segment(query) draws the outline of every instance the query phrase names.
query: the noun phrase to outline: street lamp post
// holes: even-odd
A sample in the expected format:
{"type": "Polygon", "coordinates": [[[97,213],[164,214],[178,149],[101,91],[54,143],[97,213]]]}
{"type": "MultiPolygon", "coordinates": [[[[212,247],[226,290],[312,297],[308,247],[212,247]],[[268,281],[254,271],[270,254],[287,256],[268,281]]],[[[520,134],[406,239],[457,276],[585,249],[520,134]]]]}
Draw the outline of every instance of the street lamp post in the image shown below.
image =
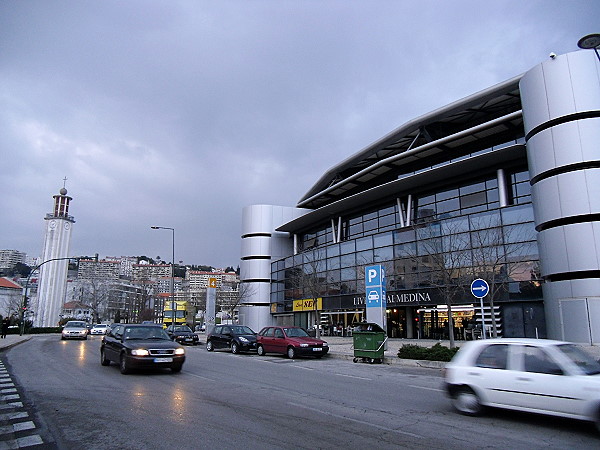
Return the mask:
{"type": "Polygon", "coordinates": [[[172,321],[173,329],[175,326],[176,312],[176,308],[174,286],[174,272],[175,250],[175,232],[174,228],[169,227],[151,226],[151,229],[157,230],[158,229],[170,230],[172,233],[172,252],[171,275],[171,293],[172,321]]]}
{"type": "Polygon", "coordinates": [[[600,60],[600,55],[598,49],[600,46],[600,34],[591,34],[583,37],[579,40],[577,44],[579,48],[584,49],[593,49],[595,52],[598,59],[600,60]]]}

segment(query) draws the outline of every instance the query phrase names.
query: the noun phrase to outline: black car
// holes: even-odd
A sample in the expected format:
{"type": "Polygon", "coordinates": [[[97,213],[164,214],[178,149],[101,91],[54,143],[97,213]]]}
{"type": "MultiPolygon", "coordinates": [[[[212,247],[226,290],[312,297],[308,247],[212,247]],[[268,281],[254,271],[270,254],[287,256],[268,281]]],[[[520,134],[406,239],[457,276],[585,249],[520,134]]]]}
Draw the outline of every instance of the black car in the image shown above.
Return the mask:
{"type": "Polygon", "coordinates": [[[185,360],[185,350],[180,344],[173,342],[161,325],[129,324],[118,324],[103,337],[101,347],[101,364],[106,367],[112,362],[118,363],[122,374],[126,374],[137,368],[170,368],[172,372],[180,372],[185,360]]]}
{"type": "Polygon", "coordinates": [[[188,326],[182,325],[171,325],[166,328],[167,333],[171,339],[179,343],[183,344],[198,345],[199,341],[198,335],[191,330],[188,326]]]}
{"type": "Polygon", "coordinates": [[[206,350],[211,351],[224,348],[230,349],[232,353],[236,354],[240,352],[256,351],[256,334],[250,327],[239,325],[216,325],[212,332],[208,334],[206,344],[206,350]]]}

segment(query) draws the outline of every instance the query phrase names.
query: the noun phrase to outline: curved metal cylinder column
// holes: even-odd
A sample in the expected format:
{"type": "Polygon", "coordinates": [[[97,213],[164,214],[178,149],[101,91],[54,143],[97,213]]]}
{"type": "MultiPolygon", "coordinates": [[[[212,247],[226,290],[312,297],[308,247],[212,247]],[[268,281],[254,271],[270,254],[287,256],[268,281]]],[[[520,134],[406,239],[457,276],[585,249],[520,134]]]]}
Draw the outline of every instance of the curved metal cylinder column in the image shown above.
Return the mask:
{"type": "Polygon", "coordinates": [[[556,57],[536,66],[525,74],[520,83],[533,200],[541,263],[541,273],[545,281],[543,288],[548,332],[549,337],[577,342],[600,343],[600,65],[593,52],[580,51],[556,57]]]}

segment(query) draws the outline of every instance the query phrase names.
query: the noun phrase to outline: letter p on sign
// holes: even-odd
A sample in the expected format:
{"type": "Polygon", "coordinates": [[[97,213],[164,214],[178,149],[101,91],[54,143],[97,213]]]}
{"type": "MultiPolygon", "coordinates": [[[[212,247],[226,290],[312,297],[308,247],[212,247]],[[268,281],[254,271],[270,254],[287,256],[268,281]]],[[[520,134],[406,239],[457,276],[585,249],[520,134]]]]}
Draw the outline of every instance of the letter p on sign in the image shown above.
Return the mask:
{"type": "Polygon", "coordinates": [[[378,271],[375,269],[369,269],[368,272],[368,282],[371,283],[372,283],[372,280],[378,276],[378,271]]]}

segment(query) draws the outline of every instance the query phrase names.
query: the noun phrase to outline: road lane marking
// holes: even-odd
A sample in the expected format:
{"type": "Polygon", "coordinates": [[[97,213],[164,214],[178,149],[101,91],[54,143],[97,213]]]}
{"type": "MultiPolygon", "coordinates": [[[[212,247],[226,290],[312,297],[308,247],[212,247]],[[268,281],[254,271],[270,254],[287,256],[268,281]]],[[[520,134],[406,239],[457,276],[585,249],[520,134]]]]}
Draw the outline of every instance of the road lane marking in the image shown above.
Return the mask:
{"type": "Polygon", "coordinates": [[[351,378],[364,380],[368,381],[372,381],[374,379],[370,378],[358,376],[356,376],[345,374],[339,373],[335,373],[335,375],[345,377],[351,378]]]}
{"type": "Polygon", "coordinates": [[[397,430],[391,429],[387,427],[367,422],[363,420],[350,418],[350,417],[340,415],[332,413],[315,408],[309,407],[298,403],[288,402],[289,405],[298,407],[340,419],[347,420],[361,424],[370,426],[378,429],[403,435],[409,436],[420,439],[424,439],[424,436],[418,435],[413,433],[397,430]]]}
{"type": "Polygon", "coordinates": [[[444,392],[444,390],[443,389],[426,387],[422,386],[412,385],[408,385],[406,386],[410,387],[427,390],[439,392],[444,392]]]}

